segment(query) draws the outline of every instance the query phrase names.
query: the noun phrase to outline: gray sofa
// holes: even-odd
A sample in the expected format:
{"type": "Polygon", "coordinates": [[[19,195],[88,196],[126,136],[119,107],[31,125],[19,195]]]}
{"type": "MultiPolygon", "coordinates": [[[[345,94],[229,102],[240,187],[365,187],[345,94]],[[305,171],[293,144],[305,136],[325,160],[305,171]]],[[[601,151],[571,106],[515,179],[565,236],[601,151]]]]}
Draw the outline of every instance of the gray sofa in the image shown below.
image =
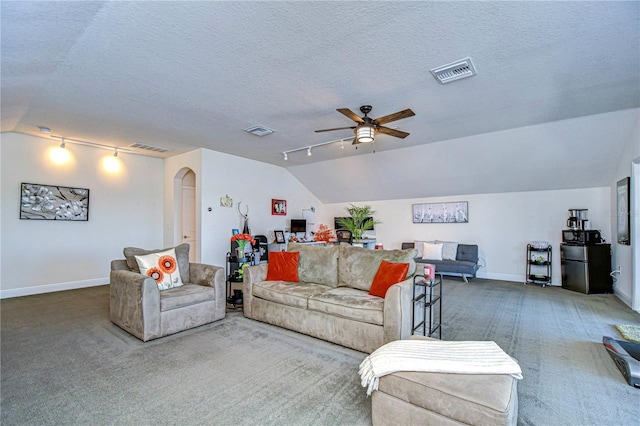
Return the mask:
{"type": "Polygon", "coordinates": [[[342,244],[338,246],[328,247],[289,243],[288,250],[300,252],[298,266],[299,282],[266,281],[268,263],[245,268],[243,285],[244,315],[249,318],[272,324],[364,352],[369,353],[388,342],[409,337],[411,333],[413,280],[416,250],[373,250],[342,244]],[[387,292],[385,298],[369,295],[369,289],[382,260],[409,263],[409,271],[406,280],[392,286],[387,292]]]}
{"type": "Polygon", "coordinates": [[[110,276],[110,318],[112,322],[131,334],[144,341],[154,339],[215,321],[225,317],[225,273],[222,267],[196,263],[189,263],[189,244],[181,244],[175,248],[177,261],[183,286],[160,291],[154,279],[141,274],[134,256],[167,250],[146,250],[135,248],[125,248],[124,252],[126,259],[112,261],[110,276]]]}
{"type": "MultiPolygon", "coordinates": [[[[468,282],[469,277],[475,278],[477,272],[480,267],[479,263],[478,246],[471,244],[449,243],[450,244],[457,244],[455,260],[451,259],[424,259],[418,249],[418,257],[414,260],[418,263],[425,263],[435,265],[435,272],[447,275],[461,276],[464,282],[468,282]]],[[[402,242],[402,249],[412,249],[423,241],[417,241],[415,242],[402,242]]],[[[435,241],[439,243],[446,243],[448,242],[435,241]]]]}

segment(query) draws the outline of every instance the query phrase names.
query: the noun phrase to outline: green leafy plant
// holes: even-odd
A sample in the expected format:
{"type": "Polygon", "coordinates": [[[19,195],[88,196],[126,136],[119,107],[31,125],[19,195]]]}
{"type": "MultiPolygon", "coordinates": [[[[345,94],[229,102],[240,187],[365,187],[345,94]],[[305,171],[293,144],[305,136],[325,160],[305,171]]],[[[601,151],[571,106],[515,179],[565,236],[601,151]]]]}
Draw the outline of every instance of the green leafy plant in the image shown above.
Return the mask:
{"type": "Polygon", "coordinates": [[[359,243],[364,232],[373,228],[375,224],[380,223],[374,219],[370,219],[376,213],[370,205],[360,206],[351,205],[345,209],[349,212],[349,217],[339,219],[340,226],[341,225],[352,233],[355,243],[359,243]]]}

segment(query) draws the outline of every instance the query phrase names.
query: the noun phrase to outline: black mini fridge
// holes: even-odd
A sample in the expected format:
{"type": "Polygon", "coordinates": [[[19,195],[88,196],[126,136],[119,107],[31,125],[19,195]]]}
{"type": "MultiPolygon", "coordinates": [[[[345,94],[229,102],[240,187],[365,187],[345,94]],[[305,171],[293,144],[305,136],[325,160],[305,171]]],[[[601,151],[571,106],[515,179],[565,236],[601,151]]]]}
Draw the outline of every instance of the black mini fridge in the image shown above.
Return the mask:
{"type": "Polygon", "coordinates": [[[612,293],[611,260],[611,244],[580,245],[563,243],[561,246],[561,264],[562,288],[587,294],[606,293],[612,293]]]}

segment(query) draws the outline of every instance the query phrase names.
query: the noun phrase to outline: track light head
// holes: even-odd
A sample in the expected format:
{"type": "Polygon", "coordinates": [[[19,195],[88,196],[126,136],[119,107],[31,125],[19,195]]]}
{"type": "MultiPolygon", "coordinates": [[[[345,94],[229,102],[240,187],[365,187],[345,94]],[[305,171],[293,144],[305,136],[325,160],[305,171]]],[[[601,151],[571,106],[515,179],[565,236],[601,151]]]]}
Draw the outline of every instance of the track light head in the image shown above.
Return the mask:
{"type": "Polygon", "coordinates": [[[283,157],[286,162],[288,160],[288,156],[287,152],[283,152],[283,157]]]}
{"type": "Polygon", "coordinates": [[[308,147],[307,150],[307,156],[311,156],[312,155],[311,148],[312,147],[308,147]]]}
{"type": "Polygon", "coordinates": [[[61,141],[60,148],[64,149],[66,146],[65,142],[65,138],[63,138],[65,137],[61,138],[61,141]]]}

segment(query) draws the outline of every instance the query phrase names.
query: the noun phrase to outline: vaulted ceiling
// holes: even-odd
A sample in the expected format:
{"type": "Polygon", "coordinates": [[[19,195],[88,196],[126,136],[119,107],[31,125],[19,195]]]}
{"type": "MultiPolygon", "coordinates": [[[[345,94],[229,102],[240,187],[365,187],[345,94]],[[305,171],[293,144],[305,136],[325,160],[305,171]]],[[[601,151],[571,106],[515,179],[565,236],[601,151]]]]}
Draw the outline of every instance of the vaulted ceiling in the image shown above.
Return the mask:
{"type": "MultiPolygon", "coordinates": [[[[147,155],[170,156],[198,148],[206,148],[286,167],[325,202],[364,199],[388,198],[388,194],[367,190],[386,186],[393,174],[406,169],[407,156],[428,154],[423,145],[436,145],[446,182],[461,145],[446,142],[484,134],[586,116],[640,107],[640,3],[636,1],[570,2],[144,2],[92,2],[1,1],[1,85],[2,131],[39,135],[38,126],[50,127],[55,135],[124,147],[140,142],[172,150],[164,154],[143,152],[147,155]],[[349,108],[356,113],[362,104],[373,105],[372,118],[411,108],[417,115],[387,125],[411,134],[405,140],[378,133],[375,144],[355,146],[337,143],[314,148],[312,157],[307,156],[305,147],[354,136],[350,129],[316,134],[313,130],[353,125],[337,108],[349,108]],[[437,82],[428,70],[470,56],[478,75],[443,85],[437,82]],[[366,189],[354,184],[353,170],[367,169],[367,164],[385,173],[369,173],[366,189]],[[261,138],[243,130],[257,124],[276,131],[261,138]],[[302,148],[290,153],[286,162],[282,152],[302,148]]],[[[473,147],[493,159],[492,167],[511,171],[515,156],[519,171],[540,165],[522,151],[486,141],[486,145],[473,147]]],[[[588,165],[597,161],[599,141],[587,133],[580,147],[572,137],[561,138],[552,154],[579,152],[588,165]]],[[[543,189],[512,177],[509,187],[488,185],[501,177],[492,177],[484,188],[446,187],[447,194],[543,189]]],[[[442,190],[396,188],[395,198],[441,195],[442,190]]]]}

